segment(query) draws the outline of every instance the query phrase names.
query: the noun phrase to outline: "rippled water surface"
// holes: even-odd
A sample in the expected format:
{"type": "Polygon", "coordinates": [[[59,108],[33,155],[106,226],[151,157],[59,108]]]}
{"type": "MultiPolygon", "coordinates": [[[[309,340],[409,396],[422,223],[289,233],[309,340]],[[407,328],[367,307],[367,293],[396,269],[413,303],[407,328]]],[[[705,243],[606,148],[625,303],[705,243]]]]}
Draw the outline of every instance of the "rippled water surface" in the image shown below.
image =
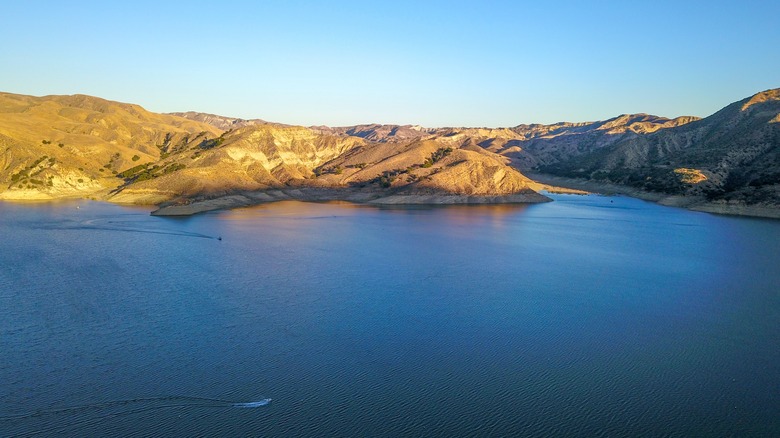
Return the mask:
{"type": "Polygon", "coordinates": [[[555,196],[557,202],[530,206],[480,206],[402,209],[381,209],[344,204],[278,203],[181,219],[150,217],[147,210],[88,202],[23,205],[0,203],[0,436],[95,435],[238,436],[562,436],[674,436],[780,436],[780,221],[724,217],[663,207],[628,198],[555,196]],[[241,409],[233,404],[270,400],[241,409]]]}

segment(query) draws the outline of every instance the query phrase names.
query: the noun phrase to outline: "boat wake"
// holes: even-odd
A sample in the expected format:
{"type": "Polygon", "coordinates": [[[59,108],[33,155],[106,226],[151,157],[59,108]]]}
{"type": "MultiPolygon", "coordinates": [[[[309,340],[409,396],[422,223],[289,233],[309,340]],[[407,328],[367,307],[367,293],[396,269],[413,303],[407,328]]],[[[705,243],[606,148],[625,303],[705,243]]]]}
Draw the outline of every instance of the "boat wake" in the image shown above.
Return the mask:
{"type": "Polygon", "coordinates": [[[240,402],[231,400],[186,396],[168,396],[162,397],[140,398],[108,401],[56,408],[38,410],[31,412],[0,416],[0,429],[6,430],[11,437],[26,437],[44,435],[72,434],[76,430],[95,425],[114,418],[146,412],[167,409],[234,408],[258,408],[271,404],[271,398],[260,399],[256,401],[240,402]]]}
{"type": "Polygon", "coordinates": [[[268,405],[271,401],[271,400],[272,399],[268,398],[262,400],[250,402],[240,403],[235,403],[234,402],[233,407],[242,408],[254,408],[268,405]]]}
{"type": "Polygon", "coordinates": [[[164,235],[212,239],[222,240],[216,236],[212,236],[201,233],[170,229],[151,227],[148,224],[136,221],[127,221],[111,219],[94,219],[79,221],[66,221],[38,226],[42,229],[71,230],[87,230],[110,231],[164,235]]]}

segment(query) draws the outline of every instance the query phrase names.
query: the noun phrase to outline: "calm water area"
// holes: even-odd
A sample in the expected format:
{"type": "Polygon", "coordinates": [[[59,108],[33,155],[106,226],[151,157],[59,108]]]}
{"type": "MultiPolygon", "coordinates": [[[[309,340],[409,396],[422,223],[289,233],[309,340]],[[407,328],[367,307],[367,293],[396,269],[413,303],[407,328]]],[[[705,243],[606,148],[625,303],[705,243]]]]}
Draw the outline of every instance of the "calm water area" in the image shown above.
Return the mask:
{"type": "Polygon", "coordinates": [[[148,209],[84,201],[32,204],[0,203],[0,436],[680,436],[780,436],[780,221],[710,215],[619,197],[551,195],[557,201],[539,205],[379,208],[341,203],[282,202],[185,218],[151,217],[148,209]],[[271,399],[271,403],[239,407],[234,404],[271,399]]]}

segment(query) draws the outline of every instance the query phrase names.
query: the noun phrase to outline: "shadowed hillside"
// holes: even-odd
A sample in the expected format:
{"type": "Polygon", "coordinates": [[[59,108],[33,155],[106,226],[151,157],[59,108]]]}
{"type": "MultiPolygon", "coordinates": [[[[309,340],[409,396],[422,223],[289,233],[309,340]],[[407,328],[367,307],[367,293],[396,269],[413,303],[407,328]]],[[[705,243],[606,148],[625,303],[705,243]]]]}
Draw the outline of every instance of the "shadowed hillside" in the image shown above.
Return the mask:
{"type": "Polygon", "coordinates": [[[697,197],[725,203],[780,205],[780,88],[763,92],[727,106],[711,116],[685,125],[640,136],[622,139],[602,148],[581,155],[540,166],[543,172],[563,176],[621,184],[659,193],[697,197]]]}

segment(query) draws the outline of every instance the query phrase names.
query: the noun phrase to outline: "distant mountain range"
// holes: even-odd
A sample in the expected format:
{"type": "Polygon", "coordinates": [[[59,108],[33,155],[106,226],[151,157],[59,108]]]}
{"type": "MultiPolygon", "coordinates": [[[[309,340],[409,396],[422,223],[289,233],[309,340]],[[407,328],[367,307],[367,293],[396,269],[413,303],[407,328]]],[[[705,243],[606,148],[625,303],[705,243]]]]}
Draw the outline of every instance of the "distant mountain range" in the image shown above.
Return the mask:
{"type": "Polygon", "coordinates": [[[159,214],[185,214],[279,199],[327,200],[341,199],[359,202],[406,204],[443,203],[543,202],[549,200],[537,191],[552,188],[525,175],[571,187],[604,187],[707,211],[780,217],[780,89],[765,91],[728,106],[708,118],[682,117],[671,119],[645,114],[624,115],[600,122],[521,125],[507,128],[431,128],[379,124],[344,127],[303,127],[192,112],[159,115],[136,106],[83,95],[33,97],[0,92],[0,199],[51,199],[67,197],[95,198],[114,202],[162,205],[159,214]]]}

